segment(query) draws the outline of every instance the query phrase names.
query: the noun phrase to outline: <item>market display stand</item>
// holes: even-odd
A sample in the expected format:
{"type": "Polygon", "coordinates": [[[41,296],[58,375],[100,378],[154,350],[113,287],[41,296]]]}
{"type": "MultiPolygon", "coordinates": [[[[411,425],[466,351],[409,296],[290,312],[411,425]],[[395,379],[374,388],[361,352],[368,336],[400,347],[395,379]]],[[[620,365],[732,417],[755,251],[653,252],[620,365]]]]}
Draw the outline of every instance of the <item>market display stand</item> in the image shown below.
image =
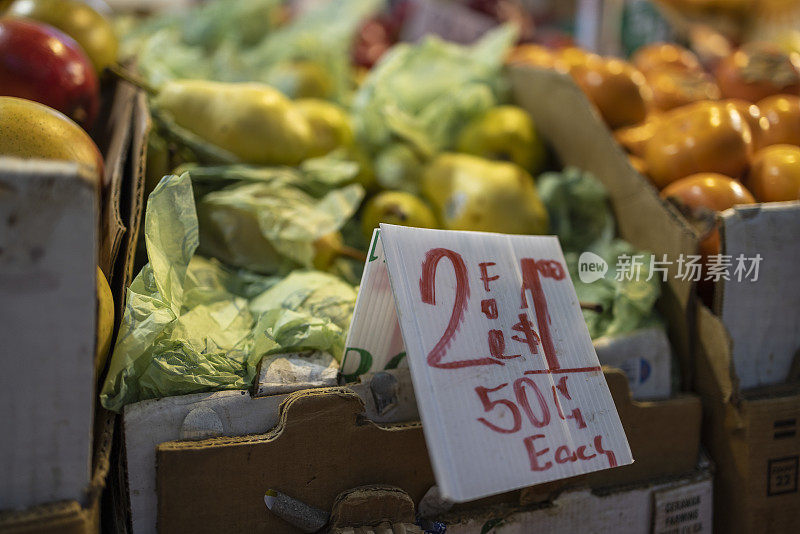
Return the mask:
{"type": "Polygon", "coordinates": [[[799,335],[800,286],[797,279],[797,266],[800,259],[797,237],[800,232],[800,201],[734,208],[722,215],[723,247],[727,255],[752,257],[758,254],[762,257],[758,281],[739,282],[735,277],[719,283],[714,313],[702,305],[698,310],[698,332],[695,387],[703,397],[706,419],[703,431],[705,443],[718,465],[715,499],[718,529],[723,532],[791,532],[796,529],[800,499],[798,476],[800,457],[800,386],[797,382],[800,360],[796,353],[792,359],[791,348],[797,346],[799,335]],[[787,384],[775,384],[786,377],[787,384]]]}
{"type": "MultiPolygon", "coordinates": [[[[262,497],[268,486],[300,499],[306,499],[329,511],[338,493],[366,484],[400,485],[416,503],[433,483],[410,380],[399,373],[396,404],[388,413],[380,408],[370,387],[369,377],[345,390],[306,390],[284,395],[258,396],[258,384],[250,391],[220,391],[144,401],[125,407],[122,419],[122,437],[114,471],[120,476],[116,518],[118,529],[135,533],[190,531],[202,532],[230,528],[231,520],[246,531],[296,532],[289,524],[269,515],[262,497]],[[290,430],[292,446],[281,449],[282,428],[290,430]],[[364,431],[375,443],[359,446],[364,431]]],[[[528,110],[562,162],[594,173],[609,189],[621,236],[639,248],[670,256],[695,252],[698,237],[642,176],[630,167],[629,162],[587,100],[568,77],[527,68],[512,72],[516,102],[528,110]]],[[[651,487],[666,477],[670,483],[697,475],[701,413],[699,397],[685,392],[672,398],[642,402],[632,400],[626,377],[618,371],[605,374],[636,460],[633,465],[496,496],[467,504],[464,517],[488,505],[536,508],[552,505],[558,494],[575,487],[651,487]]],[[[689,349],[691,309],[694,305],[691,284],[670,280],[659,305],[669,324],[671,342],[684,370],[692,368],[689,349]]],[[[699,524],[711,527],[707,513],[699,524]]],[[[705,481],[710,480],[709,468],[704,468],[705,481]]]]}
{"type": "MultiPolygon", "coordinates": [[[[417,421],[375,423],[370,418],[387,419],[393,415],[414,413],[413,396],[408,394],[411,383],[406,369],[392,373],[397,379],[396,397],[387,401],[392,408],[381,418],[374,403],[376,389],[364,382],[351,387],[303,390],[286,396],[276,413],[261,413],[263,420],[277,420],[277,424],[266,433],[237,436],[218,436],[197,440],[178,439],[159,444],[155,449],[158,502],[158,531],[162,533],[179,532],[216,532],[229,527],[236,531],[298,532],[275,515],[265,513],[263,495],[266,489],[276,489],[322,510],[331,510],[337,495],[351,488],[372,484],[387,484],[404,490],[416,504],[435,483],[421,427],[417,421]]],[[[457,506],[455,510],[464,518],[486,505],[500,505],[513,510],[540,507],[565,489],[578,487],[611,488],[692,477],[698,460],[700,405],[696,396],[687,395],[661,402],[639,402],[631,400],[626,377],[619,370],[606,370],[606,377],[635,457],[642,460],[635,464],[536,486],[457,506]]],[[[202,403],[181,406],[185,415],[182,430],[202,403]]],[[[129,429],[138,436],[145,432],[147,420],[139,410],[139,424],[129,429]]],[[[151,419],[158,409],[157,401],[147,401],[151,419]]],[[[223,412],[207,401],[204,408],[213,412],[223,412]]],[[[228,421],[220,424],[223,433],[228,421]]]]}
{"type": "Polygon", "coordinates": [[[109,466],[115,417],[96,406],[96,378],[93,364],[95,348],[96,266],[100,266],[110,283],[117,307],[117,322],[121,316],[124,289],[129,284],[138,226],[143,183],[144,157],[149,120],[142,94],[132,86],[120,82],[109,89],[104,119],[95,134],[104,157],[106,184],[102,199],[93,180],[73,163],[0,159],[0,217],[6,226],[0,236],[0,299],[4,304],[0,318],[0,336],[4,341],[4,370],[0,377],[0,417],[6,424],[6,438],[0,444],[0,532],[98,532],[101,496],[109,466]]]}
{"type": "MultiPolygon", "coordinates": [[[[715,477],[715,529],[722,532],[792,532],[800,505],[798,482],[800,391],[796,385],[798,358],[787,358],[785,347],[795,343],[800,331],[800,289],[796,277],[798,260],[797,236],[800,231],[800,201],[735,207],[721,215],[724,254],[735,260],[741,253],[747,258],[763,255],[759,284],[734,279],[717,282],[715,314],[696,300],[693,283],[678,278],[675,263],[669,266],[669,290],[662,300],[661,310],[669,319],[683,314],[687,322],[669,320],[671,341],[681,364],[683,384],[702,395],[704,415],[703,441],[718,466],[715,477]]],[[[574,103],[575,88],[564,76],[551,72],[516,69],[513,73],[517,97],[527,105],[538,126],[552,142],[563,163],[593,170],[610,192],[622,237],[642,248],[673,258],[697,252],[697,238],[681,214],[659,199],[657,190],[631,167],[620,147],[597,129],[606,130],[588,117],[586,109],[574,103]],[[550,106],[534,106],[537,99],[549,101],[550,106]]]]}

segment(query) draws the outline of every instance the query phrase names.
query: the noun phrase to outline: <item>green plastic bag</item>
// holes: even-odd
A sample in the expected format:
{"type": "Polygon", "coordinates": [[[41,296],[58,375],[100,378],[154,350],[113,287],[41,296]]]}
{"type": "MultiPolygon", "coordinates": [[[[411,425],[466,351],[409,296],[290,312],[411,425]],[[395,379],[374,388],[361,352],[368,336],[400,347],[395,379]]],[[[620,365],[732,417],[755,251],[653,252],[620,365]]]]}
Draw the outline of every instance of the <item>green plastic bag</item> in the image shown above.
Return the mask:
{"type": "Polygon", "coordinates": [[[316,271],[294,271],[286,277],[264,276],[227,267],[215,260],[196,255],[200,234],[190,174],[185,173],[180,176],[166,176],[149,196],[145,219],[145,239],[149,262],[137,276],[128,290],[126,304],[107,377],[101,392],[101,402],[108,410],[119,411],[127,404],[144,399],[222,389],[243,389],[251,386],[259,360],[266,354],[304,350],[322,350],[341,358],[346,333],[353,311],[356,294],[355,288],[333,275],[316,271]]]}
{"type": "Polygon", "coordinates": [[[621,239],[615,238],[614,216],[610,209],[606,188],[592,175],[574,168],[568,168],[560,173],[545,173],[537,179],[538,192],[548,211],[552,232],[558,236],[563,249],[569,272],[580,301],[601,305],[602,311],[582,310],[592,339],[604,336],[615,336],[650,326],[661,324],[661,319],[654,307],[661,291],[660,280],[656,275],[649,279],[649,254],[637,250],[630,244],[621,239]],[[587,283],[582,282],[579,275],[579,258],[583,252],[591,252],[603,259],[609,267],[603,278],[587,283]],[[618,276],[615,267],[623,256],[642,255],[638,276],[618,276]]]}
{"type": "Polygon", "coordinates": [[[406,142],[426,158],[451,147],[458,132],[469,120],[501,102],[507,91],[506,81],[502,74],[503,61],[516,36],[516,31],[510,26],[504,26],[487,33],[482,39],[468,47],[445,41],[430,35],[418,44],[396,44],[372,70],[354,97],[352,107],[355,132],[360,144],[375,155],[398,141],[406,142]]]}

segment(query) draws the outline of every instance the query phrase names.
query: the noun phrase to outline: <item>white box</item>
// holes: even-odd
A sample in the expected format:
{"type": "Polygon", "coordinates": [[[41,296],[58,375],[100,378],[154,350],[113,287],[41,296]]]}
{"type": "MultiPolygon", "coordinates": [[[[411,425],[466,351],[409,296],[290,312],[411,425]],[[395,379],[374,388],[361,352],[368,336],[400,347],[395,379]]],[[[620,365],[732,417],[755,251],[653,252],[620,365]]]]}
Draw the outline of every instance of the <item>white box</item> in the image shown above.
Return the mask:
{"type": "Polygon", "coordinates": [[[706,532],[712,532],[712,476],[706,469],[694,475],[668,482],[646,484],[638,487],[598,493],[585,489],[563,492],[551,503],[540,505],[532,509],[500,516],[494,511],[481,515],[472,515],[466,511],[460,519],[441,518],[447,523],[447,534],[478,534],[485,531],[487,525],[494,525],[490,531],[496,534],[573,533],[656,534],[706,532]]]}
{"type": "Polygon", "coordinates": [[[3,343],[0,377],[0,420],[5,426],[0,442],[0,509],[19,509],[56,500],[82,500],[90,481],[95,376],[94,371],[96,298],[98,195],[93,178],[76,164],[2,158],[0,162],[0,338],[3,343]]]}
{"type": "Polygon", "coordinates": [[[716,285],[715,308],[730,336],[734,369],[742,390],[785,382],[800,349],[800,248],[798,240],[800,233],[800,201],[739,206],[726,210],[722,215],[723,254],[730,257],[729,280],[722,280],[716,285]],[[744,257],[746,270],[752,266],[752,260],[756,259],[758,275],[755,281],[755,272],[737,272],[739,255],[744,257]]]}

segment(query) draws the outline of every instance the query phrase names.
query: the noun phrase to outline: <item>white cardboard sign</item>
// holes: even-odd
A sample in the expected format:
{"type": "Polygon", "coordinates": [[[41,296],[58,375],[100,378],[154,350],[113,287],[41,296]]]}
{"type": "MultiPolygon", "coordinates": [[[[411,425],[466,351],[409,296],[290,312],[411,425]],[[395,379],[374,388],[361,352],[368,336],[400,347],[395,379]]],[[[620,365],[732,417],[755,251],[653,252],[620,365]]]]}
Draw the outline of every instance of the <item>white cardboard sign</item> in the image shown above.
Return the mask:
{"type": "MultiPolygon", "coordinates": [[[[373,240],[347,344],[349,353],[364,341],[381,360],[394,349],[405,346],[420,414],[437,483],[444,498],[460,503],[535,484],[632,463],[631,453],[581,312],[557,238],[419,229],[383,224],[373,240]],[[385,263],[375,257],[381,244],[385,263]],[[398,340],[393,322],[398,322],[402,337],[398,340]]],[[[343,373],[354,366],[345,359],[343,373]]]]}

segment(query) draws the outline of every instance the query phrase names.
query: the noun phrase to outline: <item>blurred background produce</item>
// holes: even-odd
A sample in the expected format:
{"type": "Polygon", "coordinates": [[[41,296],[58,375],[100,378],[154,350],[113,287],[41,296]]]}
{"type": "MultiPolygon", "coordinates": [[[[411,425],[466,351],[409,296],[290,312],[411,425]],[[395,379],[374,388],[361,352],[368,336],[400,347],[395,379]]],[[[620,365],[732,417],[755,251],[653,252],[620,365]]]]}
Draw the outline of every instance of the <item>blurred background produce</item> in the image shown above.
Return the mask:
{"type": "MultiPolygon", "coordinates": [[[[148,190],[152,190],[146,216],[140,272],[127,305],[103,394],[104,405],[116,410],[132,400],[249,384],[260,356],[298,347],[277,339],[271,321],[277,309],[252,304],[258,295],[281,281],[336,277],[353,299],[370,235],[380,221],[444,229],[560,235],[576,285],[578,254],[590,249],[614,264],[616,255],[636,251],[615,236],[614,222],[602,184],[575,168],[562,174],[527,112],[512,103],[506,64],[530,61],[573,75],[610,123],[619,127],[635,126],[650,116],[653,94],[646,76],[622,59],[602,57],[573,46],[558,50],[526,43],[536,39],[535,19],[513,2],[514,10],[472,2],[464,6],[496,27],[468,44],[456,44],[431,34],[415,42],[403,42],[405,26],[414,22],[416,3],[349,0],[296,10],[276,0],[217,0],[188,11],[119,19],[122,58],[136,58],[123,75],[148,89],[155,126],[149,142],[148,190]],[[193,294],[204,294],[212,300],[186,301],[193,294]],[[264,335],[278,344],[262,346],[264,335]],[[229,312],[211,312],[224,305],[229,312]],[[200,352],[210,342],[214,350],[200,352]]],[[[603,284],[579,285],[581,296],[598,305],[584,311],[593,337],[620,334],[661,322],[654,307],[660,293],[659,280],[619,282],[611,272],[603,284]]],[[[309,309],[308,325],[318,324],[329,334],[304,338],[309,347],[327,350],[344,342],[352,301],[333,324],[321,308],[309,309]]],[[[550,31],[546,42],[571,44],[550,31]]],[[[294,303],[283,312],[300,313],[294,303]]]]}
{"type": "MultiPolygon", "coordinates": [[[[304,272],[334,277],[351,288],[358,284],[369,235],[380,222],[463,230],[559,235],[572,270],[575,254],[590,249],[613,264],[616,255],[634,251],[616,238],[606,194],[598,181],[576,169],[564,170],[547,148],[530,116],[510,99],[508,69],[524,66],[557,71],[574,79],[639,171],[702,232],[704,256],[720,250],[715,214],[736,204],[798,199],[800,127],[800,59],[795,31],[784,26],[772,36],[763,30],[775,12],[756,2],[602,1],[602,17],[593,20],[584,13],[591,2],[458,1],[452,13],[482,30],[465,34],[463,25],[432,23],[420,1],[351,0],[299,3],[276,0],[211,0],[157,12],[116,14],[101,1],[16,0],[4,3],[0,29],[0,93],[42,102],[90,129],[102,104],[102,86],[120,75],[147,90],[154,124],[148,143],[147,192],[159,191],[163,201],[152,200],[143,232],[138,293],[163,303],[151,310],[127,308],[120,339],[126,339],[145,317],[162,325],[145,336],[164,341],[156,351],[118,341],[106,390],[109,404],[176,392],[156,375],[174,372],[156,361],[180,362],[206,377],[190,388],[238,387],[252,378],[253,337],[268,309],[253,310],[252,294],[240,286],[255,283],[260,290],[304,272]],[[203,363],[183,295],[192,294],[192,266],[196,264],[226,283],[224,300],[239,310],[233,316],[197,311],[223,332],[229,321],[241,321],[238,338],[217,338],[220,358],[238,346],[244,356],[220,361],[216,371],[198,369],[203,363]],[[122,384],[123,376],[149,383],[144,389],[122,384]],[[179,253],[166,253],[170,240],[181,243],[179,253]],[[227,378],[209,378],[224,368],[227,378]]],[[[581,297],[602,306],[585,311],[593,337],[622,333],[658,321],[654,308],[659,284],[631,286],[609,279],[605,288],[577,284],[581,297]]],[[[94,165],[99,177],[103,166],[93,146],[59,115],[50,113],[47,120],[60,124],[60,141],[39,148],[34,141],[7,141],[6,154],[71,159],[94,165]]],[[[7,98],[1,103],[19,115],[21,102],[7,98]]]]}

